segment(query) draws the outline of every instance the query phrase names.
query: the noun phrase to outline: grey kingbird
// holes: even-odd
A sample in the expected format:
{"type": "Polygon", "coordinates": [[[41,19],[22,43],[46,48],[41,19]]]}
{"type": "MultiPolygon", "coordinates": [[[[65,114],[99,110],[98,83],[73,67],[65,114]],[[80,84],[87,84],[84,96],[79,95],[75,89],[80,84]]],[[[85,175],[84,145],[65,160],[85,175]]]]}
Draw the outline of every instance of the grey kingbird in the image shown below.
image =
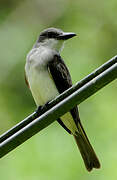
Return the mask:
{"type": "MultiPolygon", "coordinates": [[[[25,68],[26,76],[26,81],[31,91],[33,97],[37,106],[44,106],[45,104],[53,99],[61,93],[66,90],[72,86],[72,82],[71,77],[69,71],[60,55],[60,53],[63,47],[63,43],[67,40],[77,35],[75,33],[63,32],[62,30],[55,28],[48,28],[41,32],[39,37],[37,41],[30,52],[29,52],[27,56],[25,68]]],[[[98,159],[91,145],[82,125],[80,119],[78,109],[78,107],[76,106],[57,120],[62,127],[68,132],[73,135],[75,139],[78,146],[86,167],[88,171],[90,171],[94,168],[99,168],[100,164],[98,159]]]]}

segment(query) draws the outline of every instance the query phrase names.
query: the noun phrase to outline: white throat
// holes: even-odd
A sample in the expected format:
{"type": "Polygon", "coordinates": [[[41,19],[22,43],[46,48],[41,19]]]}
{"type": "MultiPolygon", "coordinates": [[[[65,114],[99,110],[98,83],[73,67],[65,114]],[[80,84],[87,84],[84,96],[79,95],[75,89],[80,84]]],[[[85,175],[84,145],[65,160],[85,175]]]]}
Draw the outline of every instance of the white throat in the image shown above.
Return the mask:
{"type": "Polygon", "coordinates": [[[50,49],[55,50],[59,52],[63,49],[64,45],[64,41],[62,40],[51,39],[53,38],[49,39],[47,39],[43,42],[40,44],[43,46],[50,49]]]}

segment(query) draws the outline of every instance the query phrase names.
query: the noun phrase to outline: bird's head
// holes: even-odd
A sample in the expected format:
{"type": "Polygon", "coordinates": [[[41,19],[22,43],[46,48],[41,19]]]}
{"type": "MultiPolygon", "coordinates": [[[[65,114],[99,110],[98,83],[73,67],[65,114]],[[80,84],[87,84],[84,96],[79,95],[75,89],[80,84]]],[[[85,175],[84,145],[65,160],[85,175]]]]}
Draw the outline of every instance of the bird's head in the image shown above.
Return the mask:
{"type": "Polygon", "coordinates": [[[62,49],[64,41],[65,41],[75,36],[76,36],[76,34],[71,32],[64,32],[60,29],[54,28],[50,28],[43,30],[40,34],[38,41],[37,39],[37,44],[39,44],[48,48],[50,48],[54,50],[60,51],[62,49]]]}

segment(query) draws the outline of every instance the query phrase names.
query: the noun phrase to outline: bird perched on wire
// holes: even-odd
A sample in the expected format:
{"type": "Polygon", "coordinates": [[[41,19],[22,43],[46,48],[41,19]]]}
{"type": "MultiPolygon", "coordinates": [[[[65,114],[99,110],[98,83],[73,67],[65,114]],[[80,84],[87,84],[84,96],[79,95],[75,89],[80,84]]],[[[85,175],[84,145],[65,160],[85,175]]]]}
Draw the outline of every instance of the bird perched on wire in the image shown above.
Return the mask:
{"type": "MultiPolygon", "coordinates": [[[[65,41],[77,35],[75,33],[67,32],[63,32],[62,30],[55,28],[49,28],[42,31],[38,39],[30,52],[28,53],[25,67],[26,81],[30,89],[35,102],[38,107],[42,107],[47,103],[66,90],[72,86],[72,82],[71,77],[69,71],[60,55],[61,50],[63,49],[63,45],[65,41]]],[[[80,119],[78,109],[78,107],[76,106],[57,120],[62,127],[69,133],[74,136],[75,139],[86,167],[88,171],[90,171],[94,168],[99,168],[100,164],[98,159],[90,143],[82,125],[80,119]]]]}

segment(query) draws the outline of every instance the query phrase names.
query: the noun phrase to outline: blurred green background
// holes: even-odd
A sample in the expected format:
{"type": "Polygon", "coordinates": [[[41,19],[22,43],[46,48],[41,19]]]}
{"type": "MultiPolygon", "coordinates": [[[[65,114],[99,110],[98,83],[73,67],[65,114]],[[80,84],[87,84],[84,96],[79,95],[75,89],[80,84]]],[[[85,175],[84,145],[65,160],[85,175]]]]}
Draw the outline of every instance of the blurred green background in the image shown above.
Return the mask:
{"type": "MultiPolygon", "coordinates": [[[[117,54],[117,0],[108,1],[84,0],[75,1],[71,0],[16,0],[0,0],[0,135],[4,132],[23,119],[28,115],[34,111],[36,107],[28,88],[26,87],[24,79],[24,68],[26,56],[29,50],[31,49],[41,30],[48,27],[57,27],[62,29],[65,31],[72,31],[78,34],[78,36],[68,41],[62,53],[62,55],[71,73],[72,77],[74,83],[84,77],[113,56],[117,54]]],[[[92,180],[112,180],[117,179],[117,117],[116,108],[117,104],[116,100],[117,96],[117,83],[114,81],[106,87],[84,102],[80,106],[80,116],[87,133],[101,162],[101,170],[94,170],[90,173],[87,172],[72,136],[68,134],[55,122],[47,128],[42,131],[23,144],[0,160],[0,180],[7,180],[71,180],[83,179],[92,180]]]]}

